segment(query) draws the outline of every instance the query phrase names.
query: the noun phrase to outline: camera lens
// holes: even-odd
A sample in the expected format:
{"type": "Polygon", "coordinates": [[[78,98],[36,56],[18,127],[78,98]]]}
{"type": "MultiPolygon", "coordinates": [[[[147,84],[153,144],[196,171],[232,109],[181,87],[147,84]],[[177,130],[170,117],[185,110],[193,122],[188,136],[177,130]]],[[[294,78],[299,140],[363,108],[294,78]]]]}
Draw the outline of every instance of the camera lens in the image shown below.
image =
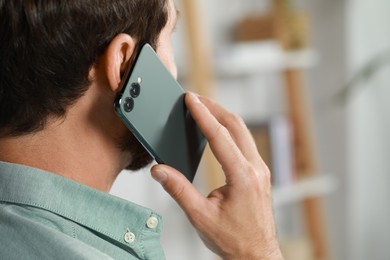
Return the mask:
{"type": "Polygon", "coordinates": [[[129,113],[130,112],[133,110],[134,106],[134,100],[132,98],[128,97],[125,100],[124,104],[123,107],[124,105],[124,110],[129,113]]]}
{"type": "Polygon", "coordinates": [[[133,82],[135,83],[132,83],[130,91],[130,95],[134,98],[136,98],[140,95],[141,87],[139,83],[133,82]]]}

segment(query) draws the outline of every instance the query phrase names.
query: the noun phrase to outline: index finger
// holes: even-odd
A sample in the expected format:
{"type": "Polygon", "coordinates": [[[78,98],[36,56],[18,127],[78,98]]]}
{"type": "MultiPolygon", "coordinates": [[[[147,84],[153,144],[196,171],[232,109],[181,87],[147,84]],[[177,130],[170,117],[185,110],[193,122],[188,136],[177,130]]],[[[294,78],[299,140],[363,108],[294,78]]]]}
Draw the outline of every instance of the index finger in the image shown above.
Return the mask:
{"type": "Polygon", "coordinates": [[[247,160],[249,160],[253,165],[257,165],[258,163],[262,161],[252,135],[242,119],[242,118],[230,112],[223,107],[209,99],[200,96],[202,102],[216,118],[220,123],[226,127],[235,142],[247,160]]]}
{"type": "Polygon", "coordinates": [[[228,130],[220,123],[203,103],[199,99],[194,93],[188,93],[186,96],[186,104],[192,116],[209,143],[211,149],[224,170],[228,182],[234,178],[234,174],[243,170],[243,165],[248,162],[234,141],[228,130]]]}

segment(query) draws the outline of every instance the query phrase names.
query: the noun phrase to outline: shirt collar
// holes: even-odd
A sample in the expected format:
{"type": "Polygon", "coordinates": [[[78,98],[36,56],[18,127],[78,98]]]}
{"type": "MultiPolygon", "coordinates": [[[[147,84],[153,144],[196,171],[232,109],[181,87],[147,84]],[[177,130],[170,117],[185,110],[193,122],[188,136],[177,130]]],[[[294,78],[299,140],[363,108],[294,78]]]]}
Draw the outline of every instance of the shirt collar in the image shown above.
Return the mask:
{"type": "Polygon", "coordinates": [[[149,219],[153,217],[157,219],[159,224],[154,229],[156,233],[161,233],[162,225],[162,220],[160,216],[149,209],[143,207],[106,193],[100,191],[76,182],[61,176],[38,169],[26,166],[4,162],[0,162],[0,201],[32,206],[48,210],[112,238],[125,245],[131,247],[125,237],[130,230],[136,237],[140,237],[147,225],[149,219]]]}

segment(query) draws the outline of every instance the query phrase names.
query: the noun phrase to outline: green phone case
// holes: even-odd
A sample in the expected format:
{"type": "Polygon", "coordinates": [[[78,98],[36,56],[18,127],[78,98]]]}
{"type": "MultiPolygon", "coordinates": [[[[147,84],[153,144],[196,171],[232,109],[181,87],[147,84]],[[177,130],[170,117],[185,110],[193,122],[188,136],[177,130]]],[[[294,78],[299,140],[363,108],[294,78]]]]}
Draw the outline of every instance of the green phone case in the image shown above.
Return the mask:
{"type": "Polygon", "coordinates": [[[135,136],[157,162],[169,165],[175,168],[181,172],[192,182],[196,172],[206,144],[206,140],[187,110],[184,101],[184,90],[178,83],[160,60],[155,52],[150,45],[145,44],[142,48],[131,71],[127,75],[120,93],[115,102],[115,108],[116,112],[135,136]]]}

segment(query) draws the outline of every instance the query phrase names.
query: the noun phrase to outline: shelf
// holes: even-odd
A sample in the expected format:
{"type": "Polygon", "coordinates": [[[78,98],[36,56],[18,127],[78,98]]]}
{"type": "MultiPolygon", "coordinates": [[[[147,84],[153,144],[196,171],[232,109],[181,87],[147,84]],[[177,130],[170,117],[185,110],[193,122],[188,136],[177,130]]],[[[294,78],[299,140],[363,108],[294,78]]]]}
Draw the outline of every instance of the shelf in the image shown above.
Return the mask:
{"type": "Polygon", "coordinates": [[[335,191],[338,185],[336,179],[328,174],[326,175],[315,175],[306,179],[303,179],[290,184],[278,187],[274,187],[272,192],[273,194],[273,203],[274,207],[279,207],[285,205],[294,203],[299,202],[307,198],[320,197],[330,194],[335,191]]]}
{"type": "Polygon", "coordinates": [[[288,52],[283,51],[280,45],[274,41],[263,41],[248,43],[242,43],[234,44],[219,51],[219,52],[215,61],[215,67],[216,73],[219,78],[234,77],[242,77],[254,75],[264,72],[280,71],[280,70],[293,68],[296,69],[306,69],[315,66],[319,61],[319,55],[314,49],[306,49],[288,52]]]}

